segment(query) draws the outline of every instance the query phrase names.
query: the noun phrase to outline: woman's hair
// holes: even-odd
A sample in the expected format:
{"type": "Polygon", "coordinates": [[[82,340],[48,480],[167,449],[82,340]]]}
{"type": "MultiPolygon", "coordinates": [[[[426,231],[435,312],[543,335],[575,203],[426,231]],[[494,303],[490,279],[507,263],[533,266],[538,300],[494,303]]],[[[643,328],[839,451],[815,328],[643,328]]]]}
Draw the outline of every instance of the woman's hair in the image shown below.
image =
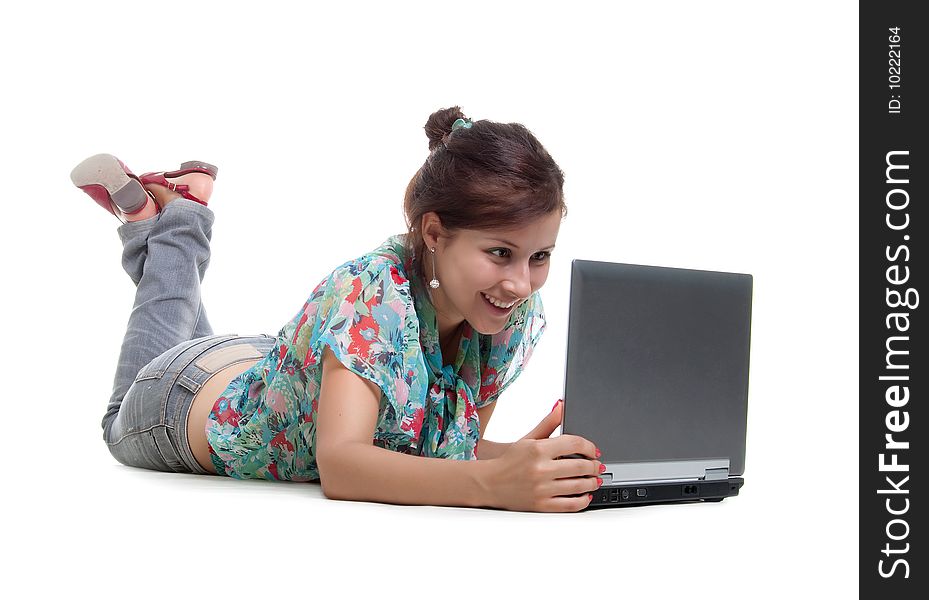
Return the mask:
{"type": "Polygon", "coordinates": [[[475,121],[469,126],[451,128],[457,119],[467,119],[458,106],[434,111],[425,126],[431,153],[411,180],[405,192],[404,208],[408,230],[406,243],[414,274],[421,275],[424,243],[420,228],[423,215],[431,211],[437,213],[445,229],[452,233],[460,229],[490,230],[512,228],[560,210],[563,218],[568,213],[563,196],[563,173],[544,147],[526,127],[517,123],[499,123],[488,120],[475,121]]]}

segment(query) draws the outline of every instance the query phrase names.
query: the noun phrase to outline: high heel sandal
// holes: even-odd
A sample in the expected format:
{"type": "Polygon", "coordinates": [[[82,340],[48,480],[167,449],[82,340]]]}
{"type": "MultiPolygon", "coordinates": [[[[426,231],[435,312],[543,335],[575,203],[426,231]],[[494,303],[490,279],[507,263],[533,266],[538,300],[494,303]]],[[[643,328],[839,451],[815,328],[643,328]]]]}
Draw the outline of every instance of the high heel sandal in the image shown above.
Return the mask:
{"type": "Polygon", "coordinates": [[[181,164],[178,170],[166,172],[152,172],[141,175],[139,179],[142,184],[155,184],[163,186],[187,199],[194,201],[206,206],[208,202],[197,197],[190,193],[188,185],[182,184],[177,184],[167,181],[168,178],[175,178],[192,173],[199,173],[208,175],[215,181],[218,171],[218,167],[201,161],[188,161],[181,164]]]}
{"type": "Polygon", "coordinates": [[[135,214],[145,208],[149,198],[155,199],[143,186],[138,177],[115,156],[108,154],[97,154],[86,159],[77,165],[70,174],[72,182],[123,223],[127,223],[126,214],[135,214]]]}
{"type": "Polygon", "coordinates": [[[174,178],[190,173],[203,173],[215,180],[218,170],[216,166],[200,161],[189,161],[182,163],[178,170],[166,172],[152,172],[137,176],[115,156],[108,154],[98,154],[85,159],[72,170],[71,175],[72,182],[123,223],[127,222],[125,215],[136,214],[145,208],[150,197],[159,213],[161,209],[153,195],[143,187],[144,183],[162,185],[188,199],[207,206],[207,201],[202,200],[189,192],[189,185],[170,183],[166,178],[174,178]]]}

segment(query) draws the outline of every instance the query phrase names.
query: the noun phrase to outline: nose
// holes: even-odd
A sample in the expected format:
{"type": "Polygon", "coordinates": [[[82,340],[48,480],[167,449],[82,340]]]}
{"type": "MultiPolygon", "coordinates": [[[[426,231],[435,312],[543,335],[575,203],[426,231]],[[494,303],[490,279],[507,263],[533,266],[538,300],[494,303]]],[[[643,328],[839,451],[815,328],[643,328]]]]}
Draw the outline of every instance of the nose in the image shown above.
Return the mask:
{"type": "Polygon", "coordinates": [[[530,274],[530,267],[528,263],[514,263],[511,267],[503,286],[505,290],[519,298],[526,298],[530,296],[532,292],[530,274]]]}

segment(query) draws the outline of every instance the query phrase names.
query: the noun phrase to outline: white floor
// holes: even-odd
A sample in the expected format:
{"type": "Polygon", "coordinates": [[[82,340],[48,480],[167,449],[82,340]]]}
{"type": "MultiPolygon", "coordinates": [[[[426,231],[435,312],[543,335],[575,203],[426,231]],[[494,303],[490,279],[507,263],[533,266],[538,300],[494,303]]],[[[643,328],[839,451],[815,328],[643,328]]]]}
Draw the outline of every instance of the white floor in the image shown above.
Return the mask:
{"type": "Polygon", "coordinates": [[[539,514],[442,507],[415,507],[331,501],[323,497],[318,485],[233,480],[221,477],[156,473],[124,467],[109,459],[103,444],[86,456],[71,456],[46,479],[5,488],[18,491],[7,509],[28,518],[12,520],[5,529],[7,583],[35,597],[86,589],[101,598],[157,598],[167,594],[192,597],[232,590],[231,595],[283,593],[328,589],[337,597],[403,593],[442,596],[466,592],[482,595],[494,590],[544,597],[601,593],[646,594],[651,590],[687,589],[689,598],[719,597],[719,591],[757,590],[751,597],[767,598],[785,594],[807,597],[829,592],[847,598],[858,578],[839,570],[842,564],[852,564],[856,556],[856,523],[843,508],[825,509],[815,493],[787,492],[799,482],[789,477],[767,480],[749,476],[742,495],[719,503],[606,510],[574,514],[539,514]]]}

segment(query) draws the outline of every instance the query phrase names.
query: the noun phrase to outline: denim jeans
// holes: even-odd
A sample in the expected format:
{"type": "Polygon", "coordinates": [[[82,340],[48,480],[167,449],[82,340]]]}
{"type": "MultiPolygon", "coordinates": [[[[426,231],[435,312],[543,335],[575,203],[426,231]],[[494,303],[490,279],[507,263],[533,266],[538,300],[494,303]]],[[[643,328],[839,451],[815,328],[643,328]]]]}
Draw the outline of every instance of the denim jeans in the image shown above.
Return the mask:
{"type": "Polygon", "coordinates": [[[104,439],[112,455],[122,464],[162,471],[208,474],[194,458],[187,436],[187,418],[194,395],[213,373],[231,364],[266,355],[275,343],[275,338],[265,334],[254,336],[214,335],[201,301],[200,285],[210,260],[210,241],[214,215],[209,208],[193,201],[178,199],[168,204],[155,218],[122,224],[117,230],[123,245],[122,266],[137,287],[133,306],[120,352],[111,396],[102,423],[104,439]]]}

